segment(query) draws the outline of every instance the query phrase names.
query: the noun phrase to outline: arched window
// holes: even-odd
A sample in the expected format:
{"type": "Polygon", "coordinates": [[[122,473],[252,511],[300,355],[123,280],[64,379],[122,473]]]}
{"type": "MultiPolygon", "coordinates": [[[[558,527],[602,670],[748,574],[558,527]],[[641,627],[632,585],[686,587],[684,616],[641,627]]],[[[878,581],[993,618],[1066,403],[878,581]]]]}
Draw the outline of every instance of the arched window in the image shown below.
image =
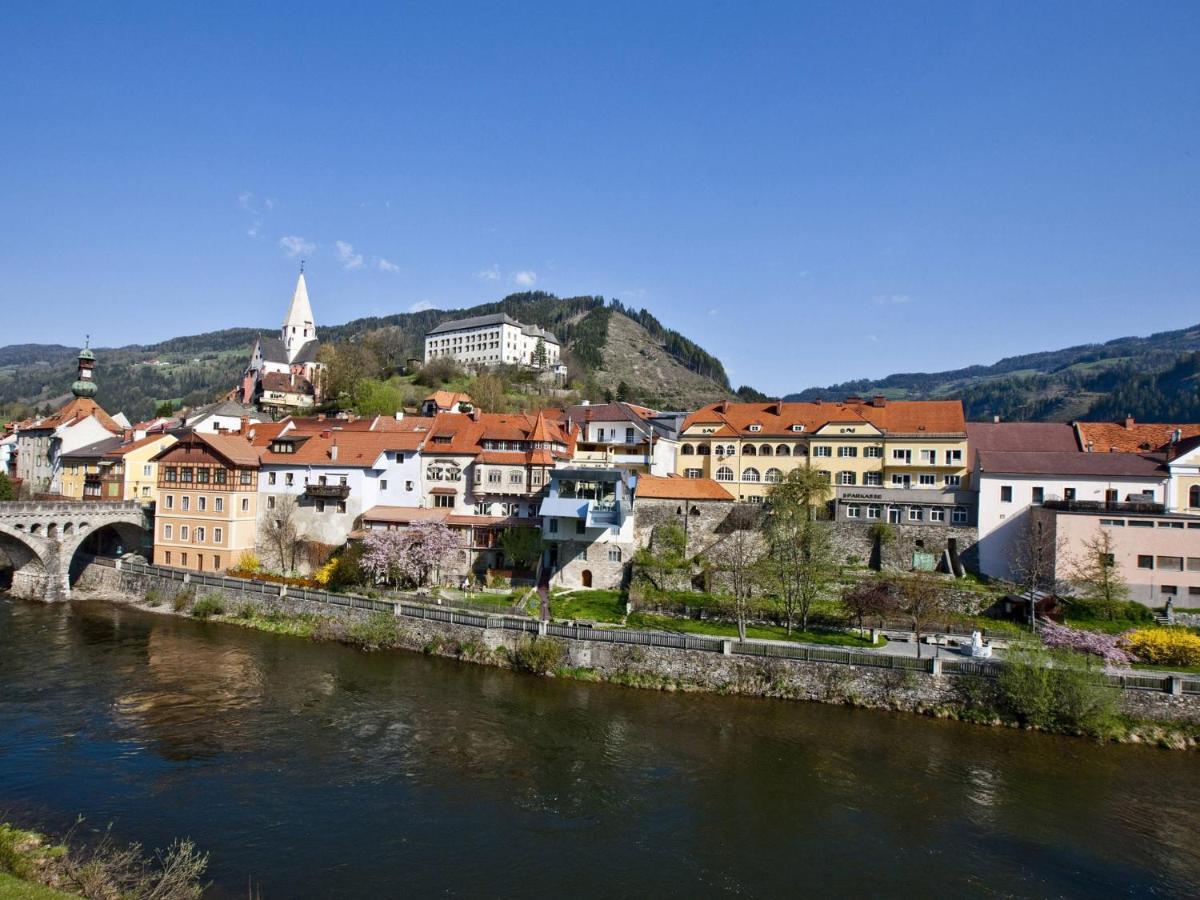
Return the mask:
{"type": "Polygon", "coordinates": [[[694,449],[691,444],[683,444],[680,451],[682,455],[694,455],[694,449]]]}
{"type": "Polygon", "coordinates": [[[789,446],[785,444],[780,444],[775,449],[775,456],[789,456],[792,454],[789,446]]]}
{"type": "Polygon", "coordinates": [[[727,466],[722,466],[716,470],[715,478],[717,481],[732,482],[734,479],[734,474],[732,469],[727,466]]]}
{"type": "Polygon", "coordinates": [[[766,470],[763,480],[768,483],[779,483],[782,479],[782,474],[780,469],[772,467],[766,470]]]}
{"type": "Polygon", "coordinates": [[[1189,507],[1200,507],[1200,485],[1193,485],[1189,491],[1189,507]]]}
{"type": "Polygon", "coordinates": [[[708,444],[698,444],[697,447],[697,455],[710,455],[711,449],[708,444]]]}
{"type": "Polygon", "coordinates": [[[773,452],[773,449],[771,445],[764,445],[760,448],[759,455],[762,456],[771,456],[773,452]]]}
{"type": "Polygon", "coordinates": [[[753,444],[748,444],[743,447],[743,456],[753,456],[757,455],[757,448],[753,444]]]}
{"type": "Polygon", "coordinates": [[[745,469],[742,474],[742,480],[745,482],[758,482],[761,480],[759,471],[755,468],[751,467],[745,469]]]}
{"type": "Polygon", "coordinates": [[[807,456],[808,454],[807,446],[803,444],[796,444],[794,454],[796,456],[807,456]]]}

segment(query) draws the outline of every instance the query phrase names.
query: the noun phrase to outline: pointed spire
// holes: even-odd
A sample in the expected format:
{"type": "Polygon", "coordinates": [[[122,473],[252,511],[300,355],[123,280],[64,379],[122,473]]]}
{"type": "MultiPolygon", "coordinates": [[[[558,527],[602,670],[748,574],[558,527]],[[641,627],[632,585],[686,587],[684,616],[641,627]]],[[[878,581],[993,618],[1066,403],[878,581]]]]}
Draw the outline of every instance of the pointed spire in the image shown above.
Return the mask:
{"type": "Polygon", "coordinates": [[[290,305],[281,330],[281,338],[288,353],[289,361],[293,359],[304,345],[316,337],[315,324],[307,290],[303,269],[299,275],[290,305]]]}

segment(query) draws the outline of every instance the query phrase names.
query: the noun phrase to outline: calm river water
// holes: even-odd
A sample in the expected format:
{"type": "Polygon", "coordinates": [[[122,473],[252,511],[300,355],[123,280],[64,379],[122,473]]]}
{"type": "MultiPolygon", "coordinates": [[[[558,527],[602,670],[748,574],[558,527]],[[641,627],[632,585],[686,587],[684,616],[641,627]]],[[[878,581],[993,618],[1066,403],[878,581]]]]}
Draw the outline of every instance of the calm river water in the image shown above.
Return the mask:
{"type": "Polygon", "coordinates": [[[112,822],[118,835],[155,847],[188,835],[211,854],[215,896],[244,896],[250,882],[266,897],[485,896],[844,895],[1195,896],[1200,890],[1200,762],[1190,753],[1119,747],[813,704],[649,692],[529,677],[400,652],[371,654],[218,625],[86,604],[44,606],[0,599],[0,816],[58,831],[81,813],[93,828],[112,822]]]}

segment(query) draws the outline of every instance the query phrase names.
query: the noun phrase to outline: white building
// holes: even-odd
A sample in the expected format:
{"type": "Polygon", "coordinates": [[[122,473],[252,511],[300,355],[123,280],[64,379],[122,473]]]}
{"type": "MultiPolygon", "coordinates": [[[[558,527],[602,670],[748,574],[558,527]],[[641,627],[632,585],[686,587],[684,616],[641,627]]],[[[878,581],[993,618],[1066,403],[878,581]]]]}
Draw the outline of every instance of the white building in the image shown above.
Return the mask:
{"type": "Polygon", "coordinates": [[[556,368],[559,363],[561,348],[558,339],[551,333],[533,325],[524,325],[506,314],[499,313],[445,322],[426,333],[424,361],[446,358],[467,366],[523,365],[546,369],[556,368]],[[544,349],[544,360],[540,359],[541,354],[539,348],[544,349]]]}
{"type": "Polygon", "coordinates": [[[631,472],[645,472],[664,477],[674,472],[676,465],[678,424],[683,415],[675,416],[621,401],[593,404],[586,401],[563,411],[565,419],[571,429],[578,425],[579,433],[574,456],[574,463],[587,465],[596,464],[621,467],[631,472]]]}
{"type": "Polygon", "coordinates": [[[540,505],[542,535],[546,548],[544,561],[552,584],[572,587],[613,589],[623,587],[626,569],[636,548],[632,493],[629,474],[618,468],[585,467],[570,465],[552,470],[547,495],[540,505]]]}
{"type": "Polygon", "coordinates": [[[976,460],[972,483],[978,494],[979,571],[986,576],[1009,580],[1015,579],[1012,562],[1029,520],[1028,511],[1044,504],[1091,511],[1119,513],[1167,503],[1168,472],[1161,457],[1126,453],[1091,453],[1076,451],[1047,451],[1035,452],[980,450],[975,453],[976,460]]]}

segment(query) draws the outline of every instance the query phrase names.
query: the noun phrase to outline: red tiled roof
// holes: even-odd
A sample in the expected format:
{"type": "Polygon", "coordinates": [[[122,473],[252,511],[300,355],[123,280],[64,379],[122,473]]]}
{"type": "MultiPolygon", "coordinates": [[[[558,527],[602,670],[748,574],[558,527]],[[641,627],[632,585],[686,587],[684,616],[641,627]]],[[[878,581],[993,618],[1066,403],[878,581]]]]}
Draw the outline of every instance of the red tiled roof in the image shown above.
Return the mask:
{"type": "Polygon", "coordinates": [[[105,456],[114,457],[122,457],[128,453],[159,441],[169,438],[173,441],[175,440],[169,435],[158,433],[149,435],[144,438],[123,445],[108,452],[105,456]]]}
{"type": "Polygon", "coordinates": [[[417,450],[425,436],[420,433],[389,433],[352,431],[348,432],[324,431],[319,433],[287,432],[276,438],[290,439],[296,451],[289,453],[275,453],[270,449],[273,441],[267,441],[261,452],[261,463],[272,465],[319,465],[337,467],[362,468],[371,467],[383,452],[400,450],[409,451],[417,450]],[[337,449],[336,460],[333,454],[335,445],[337,449]]]}
{"type": "Polygon", "coordinates": [[[463,392],[454,392],[443,390],[437,390],[426,397],[423,402],[433,402],[439,410],[454,410],[459,403],[471,404],[473,402],[471,396],[463,392]]]}
{"type": "Polygon", "coordinates": [[[637,479],[635,490],[635,499],[673,499],[733,501],[733,497],[722,485],[711,479],[701,478],[684,478],[676,476],[663,477],[648,475],[640,475],[637,479]]]}
{"type": "Polygon", "coordinates": [[[711,404],[691,414],[684,420],[681,432],[697,424],[717,424],[722,426],[714,436],[739,436],[776,437],[793,434],[792,425],[802,425],[804,433],[811,433],[830,423],[870,423],[884,433],[899,434],[964,434],[966,426],[961,402],[956,400],[905,401],[880,399],[875,401],[740,403],[726,402],[711,404]],[[760,431],[750,432],[750,425],[760,425],[760,431]]]}
{"type": "Polygon", "coordinates": [[[1112,451],[1123,453],[1164,452],[1176,430],[1181,431],[1181,440],[1200,436],[1200,424],[1137,423],[1129,419],[1122,423],[1077,423],[1080,443],[1085,448],[1092,443],[1094,453],[1106,453],[1112,451]]]}
{"type": "Polygon", "coordinates": [[[52,415],[35,422],[30,428],[39,429],[56,429],[61,426],[74,423],[89,417],[93,417],[107,430],[114,433],[120,433],[123,429],[92,398],[84,397],[75,397],[52,415]]]}
{"type": "Polygon", "coordinates": [[[526,413],[501,414],[495,413],[479,413],[467,414],[442,412],[437,415],[424,446],[425,452],[436,453],[480,455],[483,451],[484,440],[501,441],[544,441],[566,445],[568,449],[562,458],[569,458],[572,442],[558,423],[546,420],[544,416],[536,417],[526,413]],[[544,438],[534,438],[534,434],[539,432],[539,418],[542,424],[540,431],[544,438]],[[437,441],[439,437],[450,439],[444,442],[437,441]]]}

